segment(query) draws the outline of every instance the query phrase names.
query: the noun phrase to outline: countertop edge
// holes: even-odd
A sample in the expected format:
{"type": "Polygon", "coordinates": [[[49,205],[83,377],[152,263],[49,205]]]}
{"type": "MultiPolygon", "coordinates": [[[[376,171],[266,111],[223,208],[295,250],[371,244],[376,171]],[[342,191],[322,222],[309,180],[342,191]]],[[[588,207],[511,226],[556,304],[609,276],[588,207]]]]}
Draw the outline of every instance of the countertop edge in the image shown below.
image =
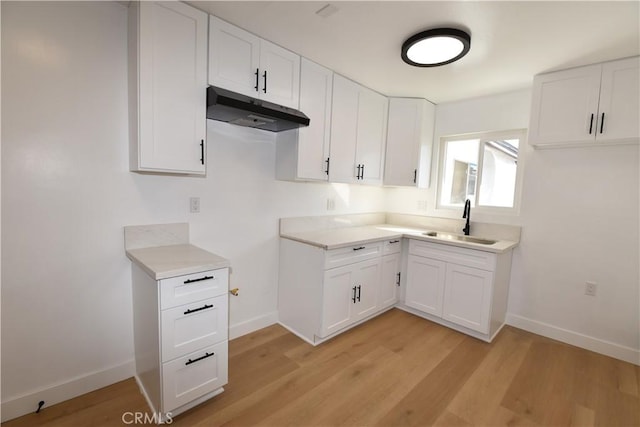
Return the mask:
{"type": "Polygon", "coordinates": [[[159,280],[206,271],[230,267],[230,261],[226,259],[192,244],[185,245],[171,245],[146,248],[137,248],[124,251],[127,257],[150,276],[153,280],[159,280]],[[143,260],[136,256],[135,252],[147,249],[160,248],[168,248],[172,246],[189,246],[209,254],[216,259],[212,261],[197,261],[190,265],[186,265],[182,267],[169,268],[161,270],[155,269],[143,260]]]}
{"type": "MultiPolygon", "coordinates": [[[[494,245],[484,245],[476,243],[445,240],[423,235],[422,233],[433,230],[419,230],[417,228],[415,232],[402,232],[392,233],[390,230],[389,235],[361,239],[351,240],[334,244],[328,244],[308,239],[292,234],[280,234],[280,237],[321,248],[327,250],[337,249],[350,246],[378,242],[389,239],[402,238],[413,239],[440,244],[474,250],[493,253],[504,253],[509,251],[519,245],[519,242],[504,240],[498,240],[494,245]]],[[[378,226],[371,226],[371,228],[379,230],[378,226]]]]}

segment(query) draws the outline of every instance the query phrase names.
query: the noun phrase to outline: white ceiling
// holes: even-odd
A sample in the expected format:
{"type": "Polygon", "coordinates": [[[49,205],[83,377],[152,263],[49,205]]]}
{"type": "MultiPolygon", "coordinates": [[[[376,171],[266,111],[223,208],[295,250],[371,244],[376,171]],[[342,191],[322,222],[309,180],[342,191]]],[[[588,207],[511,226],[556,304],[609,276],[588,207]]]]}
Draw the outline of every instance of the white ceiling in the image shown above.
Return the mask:
{"type": "Polygon", "coordinates": [[[302,1],[188,1],[193,5],[336,71],[388,96],[423,97],[438,103],[530,87],[533,76],[538,73],[640,54],[640,1],[533,1],[529,2],[509,1],[331,1],[339,10],[325,19],[314,13],[330,2],[302,1]],[[404,63],[400,57],[400,48],[405,39],[417,32],[437,26],[450,26],[466,29],[471,33],[471,52],[458,62],[437,68],[415,68],[404,63]]]}

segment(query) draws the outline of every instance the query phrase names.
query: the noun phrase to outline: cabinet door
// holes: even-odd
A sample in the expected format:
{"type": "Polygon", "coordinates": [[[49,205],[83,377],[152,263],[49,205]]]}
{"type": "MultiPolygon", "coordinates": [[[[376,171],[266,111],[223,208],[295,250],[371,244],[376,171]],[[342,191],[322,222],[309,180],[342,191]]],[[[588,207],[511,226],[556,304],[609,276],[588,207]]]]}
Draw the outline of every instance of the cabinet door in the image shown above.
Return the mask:
{"type": "Polygon", "coordinates": [[[333,182],[350,183],[356,182],[356,165],[355,160],[358,114],[359,85],[343,77],[334,74],[331,122],[331,134],[330,157],[331,161],[329,175],[329,181],[333,182]]]}
{"type": "Polygon", "coordinates": [[[384,184],[394,186],[413,186],[428,187],[429,181],[435,106],[424,99],[406,98],[389,98],[388,124],[384,176],[384,184]]]}
{"type": "Polygon", "coordinates": [[[602,73],[602,78],[596,140],[605,141],[638,138],[640,129],[640,99],[638,95],[640,91],[640,82],[639,57],[610,62],[603,64],[602,73]]]}
{"type": "Polygon", "coordinates": [[[400,253],[389,255],[382,257],[381,276],[379,291],[379,307],[384,308],[389,307],[395,304],[397,300],[397,290],[399,285],[400,273],[400,253]]]}
{"type": "Polygon", "coordinates": [[[204,174],[204,143],[206,138],[207,36],[207,14],[181,2],[140,2],[139,8],[138,57],[138,132],[137,165],[132,164],[132,170],[142,171],[204,174]]]}
{"type": "Polygon", "coordinates": [[[388,108],[388,101],[386,97],[364,87],[360,87],[358,106],[357,138],[356,147],[356,165],[362,165],[361,178],[362,183],[382,185],[384,162],[384,154],[386,139],[387,114],[388,108]]]}
{"type": "Polygon", "coordinates": [[[259,94],[260,98],[274,103],[297,109],[299,104],[300,70],[300,56],[283,48],[265,40],[260,40],[260,61],[259,94]]]}
{"type": "Polygon", "coordinates": [[[260,38],[213,16],[210,16],[209,49],[209,73],[208,80],[210,85],[217,86],[252,97],[258,97],[260,49],[260,38]]]}
{"type": "Polygon", "coordinates": [[[297,178],[326,181],[328,177],[327,169],[328,165],[331,122],[331,104],[333,88],[333,72],[330,70],[303,58],[301,63],[300,98],[300,110],[310,118],[310,126],[299,128],[297,162],[297,178]]]}
{"type": "Polygon", "coordinates": [[[540,75],[534,78],[531,118],[529,133],[529,142],[534,145],[583,142],[594,141],[595,135],[600,87],[601,65],[595,65],[540,75]]]}
{"type": "Polygon", "coordinates": [[[489,333],[489,318],[491,303],[493,272],[452,264],[447,264],[443,311],[443,318],[454,323],[485,334],[489,333]]]}
{"type": "Polygon", "coordinates": [[[440,317],[442,317],[443,297],[446,269],[446,263],[442,261],[411,255],[409,255],[408,262],[406,287],[405,298],[405,304],[410,307],[440,317]]]}
{"type": "Polygon", "coordinates": [[[377,258],[370,260],[361,262],[353,265],[354,273],[354,284],[356,287],[356,301],[353,307],[352,319],[352,323],[367,317],[379,310],[378,299],[378,291],[380,286],[381,274],[381,259],[377,258]]]}
{"type": "Polygon", "coordinates": [[[356,290],[354,271],[351,265],[327,270],[324,272],[323,292],[322,319],[320,337],[325,337],[342,329],[352,323],[351,319],[352,313],[352,308],[356,300],[356,290]]]}

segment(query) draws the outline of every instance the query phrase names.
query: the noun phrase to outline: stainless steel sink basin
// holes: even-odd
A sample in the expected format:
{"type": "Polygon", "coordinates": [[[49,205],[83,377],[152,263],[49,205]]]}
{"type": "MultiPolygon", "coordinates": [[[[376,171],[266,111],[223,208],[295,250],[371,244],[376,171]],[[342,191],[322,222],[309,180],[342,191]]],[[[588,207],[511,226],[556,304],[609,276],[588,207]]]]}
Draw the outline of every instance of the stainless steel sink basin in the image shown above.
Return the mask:
{"type": "Polygon", "coordinates": [[[491,240],[474,237],[440,232],[431,231],[429,232],[421,233],[426,236],[449,240],[454,240],[475,243],[485,245],[491,245],[497,242],[495,240],[491,240]]]}

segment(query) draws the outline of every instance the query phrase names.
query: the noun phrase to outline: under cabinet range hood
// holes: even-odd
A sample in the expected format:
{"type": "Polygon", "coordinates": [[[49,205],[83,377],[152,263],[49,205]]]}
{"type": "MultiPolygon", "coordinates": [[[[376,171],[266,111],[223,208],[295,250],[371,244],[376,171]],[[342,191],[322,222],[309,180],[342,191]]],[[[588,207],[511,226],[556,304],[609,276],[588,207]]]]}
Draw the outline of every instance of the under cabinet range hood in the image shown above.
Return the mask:
{"type": "Polygon", "coordinates": [[[279,105],[230,91],[219,87],[209,86],[207,90],[207,118],[241,126],[250,127],[276,132],[293,129],[309,125],[310,119],[303,113],[295,109],[279,105]]]}

